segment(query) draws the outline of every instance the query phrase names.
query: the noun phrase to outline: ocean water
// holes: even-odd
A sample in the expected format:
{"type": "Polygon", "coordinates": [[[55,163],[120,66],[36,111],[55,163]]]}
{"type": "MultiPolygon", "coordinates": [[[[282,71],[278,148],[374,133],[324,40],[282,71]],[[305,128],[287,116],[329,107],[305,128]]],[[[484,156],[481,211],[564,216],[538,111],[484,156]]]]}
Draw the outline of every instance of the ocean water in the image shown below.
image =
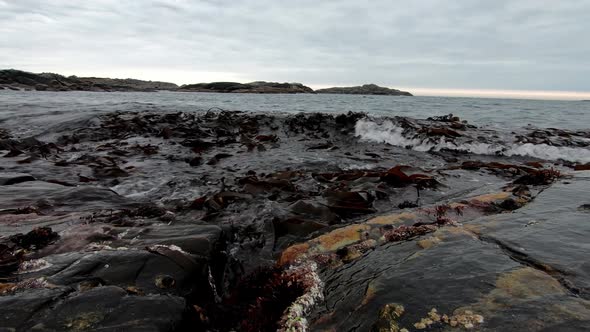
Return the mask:
{"type": "Polygon", "coordinates": [[[35,92],[2,90],[0,94],[0,124],[11,129],[13,133],[36,134],[52,125],[68,120],[113,111],[205,111],[212,108],[231,110],[259,112],[282,112],[286,113],[307,112],[343,113],[351,111],[366,113],[377,116],[405,116],[417,118],[444,115],[451,113],[474,124],[489,126],[495,129],[510,129],[531,126],[542,128],[583,129],[590,129],[590,101],[561,101],[436,97],[411,97],[308,94],[238,94],[163,92],[152,93],[134,92],[127,93],[119,92],[108,93],[96,92],[35,92]]]}
{"type": "Polygon", "coordinates": [[[484,155],[496,154],[529,156],[550,160],[561,159],[574,162],[590,162],[590,151],[585,144],[572,147],[557,147],[545,144],[513,144],[513,136],[538,128],[554,128],[574,130],[585,130],[590,128],[590,101],[557,101],[442,97],[413,97],[312,94],[230,94],[208,93],[166,92],[145,93],[141,92],[39,92],[2,90],[0,94],[0,128],[6,128],[16,137],[36,136],[46,141],[51,141],[57,132],[94,123],[97,115],[117,111],[205,112],[209,110],[229,110],[261,113],[288,114],[303,112],[317,112],[337,114],[351,112],[365,112],[374,119],[357,123],[356,135],[362,139],[423,151],[449,149],[484,155]],[[452,114],[482,129],[481,134],[488,137],[499,136],[501,140],[495,143],[467,142],[457,144],[443,139],[439,142],[422,142],[402,135],[402,129],[391,125],[385,118],[399,116],[423,119],[433,116],[452,114]],[[495,133],[486,132],[482,130],[490,130],[495,133]]]}

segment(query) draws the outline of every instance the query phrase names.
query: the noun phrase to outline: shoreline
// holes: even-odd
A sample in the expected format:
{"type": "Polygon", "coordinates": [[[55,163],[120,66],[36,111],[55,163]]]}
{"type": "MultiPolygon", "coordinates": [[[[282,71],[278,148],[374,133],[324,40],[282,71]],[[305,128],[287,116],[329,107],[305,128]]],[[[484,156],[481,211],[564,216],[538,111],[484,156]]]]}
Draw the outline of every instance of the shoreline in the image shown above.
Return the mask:
{"type": "MultiPolygon", "coordinates": [[[[163,331],[173,328],[225,330],[340,329],[351,325],[350,311],[364,330],[386,325],[410,329],[425,327],[505,327],[504,314],[484,299],[510,298],[523,325],[541,315],[551,318],[546,325],[577,322],[566,313],[546,308],[553,296],[566,305],[577,306],[588,296],[585,286],[589,281],[583,273],[565,274],[562,265],[575,268],[570,261],[583,259],[567,247],[554,254],[544,249],[544,241],[554,238],[572,243],[585,243],[583,223],[575,221],[586,216],[577,191],[584,186],[583,164],[521,156],[486,155],[447,149],[422,150],[419,146],[447,141],[461,147],[482,135],[491,143],[495,137],[490,128],[477,127],[451,115],[424,119],[397,117],[377,120],[361,113],[338,114],[306,113],[281,115],[223,111],[193,112],[122,111],[74,120],[55,128],[51,140],[13,137],[8,129],[1,138],[0,203],[0,312],[11,311],[7,326],[23,329],[39,324],[57,329],[64,326],[150,328],[163,331]],[[561,196],[572,201],[567,205],[568,227],[583,227],[576,232],[554,233],[542,207],[561,196]],[[384,128],[392,138],[400,132],[406,141],[384,143],[373,136],[385,137],[384,128]],[[52,309],[35,310],[35,299],[53,301],[52,309]],[[528,300],[542,297],[543,311],[528,300]],[[530,238],[529,229],[544,235],[542,239],[530,238]],[[128,316],[138,317],[134,322],[119,321],[128,316]],[[412,139],[422,142],[406,149],[412,139]],[[510,287],[523,289],[515,296],[510,287]],[[506,219],[502,228],[495,219],[506,219]]],[[[523,137],[523,144],[586,144],[582,132],[555,129],[544,134],[531,129],[523,137]]]]}

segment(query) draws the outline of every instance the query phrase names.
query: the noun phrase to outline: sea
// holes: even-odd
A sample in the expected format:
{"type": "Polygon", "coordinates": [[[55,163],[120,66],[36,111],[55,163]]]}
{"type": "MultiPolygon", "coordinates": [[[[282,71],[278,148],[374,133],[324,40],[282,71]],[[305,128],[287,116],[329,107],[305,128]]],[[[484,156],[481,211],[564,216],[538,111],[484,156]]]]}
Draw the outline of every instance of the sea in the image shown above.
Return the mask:
{"type": "MultiPolygon", "coordinates": [[[[44,140],[51,140],[51,132],[65,129],[64,127],[105,113],[130,111],[201,112],[225,110],[262,113],[289,114],[304,112],[318,112],[334,114],[353,112],[363,112],[375,118],[383,118],[401,116],[419,119],[452,114],[471,124],[511,136],[522,130],[553,128],[581,131],[590,130],[590,101],[568,101],[417,96],[413,97],[316,94],[232,94],[180,92],[50,92],[1,90],[0,95],[0,128],[8,129],[14,137],[21,138],[40,135],[44,140]]],[[[526,155],[551,160],[561,159],[576,162],[590,162],[590,151],[585,147],[552,147],[544,144],[517,146],[508,143],[498,146],[485,145],[454,147],[460,150],[478,154],[494,154],[504,150],[508,154],[526,155]]],[[[400,136],[398,128],[393,128],[384,123],[369,123],[365,121],[357,126],[357,136],[381,143],[403,146],[412,145],[415,150],[425,150],[450,148],[446,141],[435,146],[422,144],[400,136]]]]}

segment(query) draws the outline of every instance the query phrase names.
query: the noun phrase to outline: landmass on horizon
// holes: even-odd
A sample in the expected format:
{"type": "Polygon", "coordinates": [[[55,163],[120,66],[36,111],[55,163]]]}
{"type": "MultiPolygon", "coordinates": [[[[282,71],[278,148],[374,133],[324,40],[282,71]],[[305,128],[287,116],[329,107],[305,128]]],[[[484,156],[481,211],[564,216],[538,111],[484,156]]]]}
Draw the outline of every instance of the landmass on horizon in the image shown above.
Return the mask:
{"type": "Polygon", "coordinates": [[[0,89],[44,91],[69,91],[124,92],[150,92],[163,90],[168,91],[193,92],[236,93],[314,93],[337,94],[374,95],[407,96],[413,96],[410,92],[378,86],[374,84],[366,84],[361,86],[347,87],[337,87],[315,90],[300,83],[284,83],[257,81],[249,83],[227,82],[219,82],[178,85],[173,83],[156,81],[148,81],[133,79],[119,79],[92,77],[65,76],[53,73],[34,73],[12,69],[0,70],[0,89]]]}

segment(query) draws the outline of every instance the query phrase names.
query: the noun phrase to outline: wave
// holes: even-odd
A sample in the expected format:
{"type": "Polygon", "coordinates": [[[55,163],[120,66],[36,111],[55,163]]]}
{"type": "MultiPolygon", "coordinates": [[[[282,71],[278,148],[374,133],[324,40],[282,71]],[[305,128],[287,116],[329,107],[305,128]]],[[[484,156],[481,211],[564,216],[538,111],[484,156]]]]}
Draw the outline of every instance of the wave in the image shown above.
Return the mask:
{"type": "Polygon", "coordinates": [[[562,147],[558,147],[545,144],[533,144],[529,143],[521,144],[497,143],[493,144],[477,142],[469,142],[457,143],[447,140],[443,137],[435,141],[418,138],[409,138],[403,135],[403,129],[392,122],[388,120],[378,123],[370,120],[362,119],[357,121],[355,128],[355,136],[359,137],[366,140],[412,149],[416,151],[438,151],[445,149],[483,155],[528,156],[548,160],[556,160],[560,159],[573,162],[590,162],[590,150],[582,148],[562,147]]]}

